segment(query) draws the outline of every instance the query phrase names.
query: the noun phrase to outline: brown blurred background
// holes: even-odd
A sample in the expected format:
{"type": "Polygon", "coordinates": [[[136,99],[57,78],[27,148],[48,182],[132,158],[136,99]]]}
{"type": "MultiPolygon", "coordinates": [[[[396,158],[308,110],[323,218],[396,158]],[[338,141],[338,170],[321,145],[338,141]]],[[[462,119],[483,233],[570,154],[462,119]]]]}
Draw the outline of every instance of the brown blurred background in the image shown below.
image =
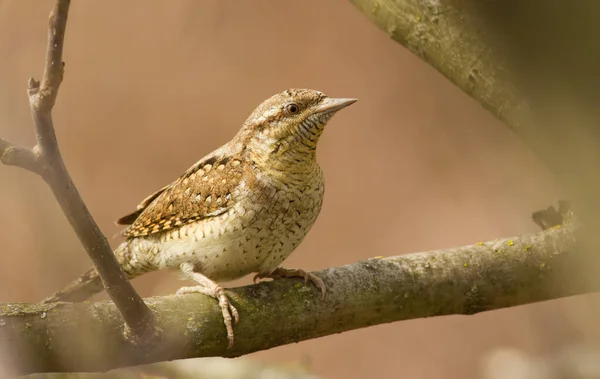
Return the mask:
{"type": "MultiPolygon", "coordinates": [[[[140,200],[177,177],[197,160],[232,137],[249,114],[263,99],[290,86],[318,89],[333,96],[360,98],[358,103],[332,119],[319,147],[319,158],[326,175],[327,189],[323,211],[311,233],[287,262],[287,266],[316,270],[380,255],[396,255],[538,231],[529,214],[556,201],[560,193],[550,173],[506,128],[431,68],[390,39],[346,1],[277,2],[264,0],[244,1],[93,0],[72,2],[65,52],[66,75],[53,116],[65,162],[97,222],[109,238],[121,230],[112,221],[133,209],[140,200]]],[[[479,378],[482,359],[497,348],[516,347],[534,355],[549,353],[567,344],[597,341],[599,334],[595,323],[598,307],[585,296],[475,315],[432,318],[378,326],[260,352],[250,357],[256,361],[305,363],[313,373],[332,378],[394,377],[419,378],[479,378]]],[[[34,175],[12,167],[0,167],[0,302],[36,302],[76,277],[91,264],[46,186],[34,175]]],[[[47,19],[53,0],[0,0],[0,135],[21,144],[33,145],[34,140],[25,89],[29,76],[41,77],[45,50],[47,19]]],[[[183,284],[175,275],[156,273],[133,281],[142,296],[171,294],[183,284]]],[[[121,240],[111,238],[113,247],[121,240]]]]}

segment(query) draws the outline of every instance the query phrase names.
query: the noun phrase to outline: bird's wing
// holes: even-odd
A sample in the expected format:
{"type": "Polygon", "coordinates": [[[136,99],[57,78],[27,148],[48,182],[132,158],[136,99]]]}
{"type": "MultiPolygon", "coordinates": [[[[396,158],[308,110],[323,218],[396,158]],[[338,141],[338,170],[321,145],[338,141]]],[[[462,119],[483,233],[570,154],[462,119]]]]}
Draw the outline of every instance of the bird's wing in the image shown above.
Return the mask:
{"type": "Polygon", "coordinates": [[[165,186],[151,195],[147,197],[138,204],[135,211],[124,216],[118,219],[116,222],[117,225],[132,225],[139,216],[148,206],[154,200],[162,193],[173,184],[168,184],[170,185],[165,186]]]}
{"type": "Polygon", "coordinates": [[[176,228],[192,222],[216,216],[225,212],[237,201],[236,196],[238,187],[249,174],[249,166],[238,159],[217,154],[206,156],[195,164],[173,183],[164,187],[147,198],[139,204],[136,211],[119,219],[117,223],[123,225],[131,224],[122,234],[127,237],[133,237],[144,236],[176,228]]]}

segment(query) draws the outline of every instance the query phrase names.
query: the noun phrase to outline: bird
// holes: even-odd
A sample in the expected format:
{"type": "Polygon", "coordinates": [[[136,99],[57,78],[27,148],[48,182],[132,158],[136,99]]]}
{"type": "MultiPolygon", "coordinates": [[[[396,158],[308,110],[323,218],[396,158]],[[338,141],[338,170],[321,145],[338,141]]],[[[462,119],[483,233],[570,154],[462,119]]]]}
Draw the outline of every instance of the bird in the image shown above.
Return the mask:
{"type": "MultiPolygon", "coordinates": [[[[332,98],[317,90],[291,88],[278,93],[263,101],[250,115],[237,133],[230,141],[200,159],[178,178],[141,201],[134,211],[118,219],[116,224],[127,226],[121,233],[126,238],[114,251],[116,259],[129,279],[157,270],[179,271],[196,285],[179,288],[175,295],[198,293],[217,299],[222,312],[229,348],[234,344],[233,325],[239,321],[239,314],[219,282],[234,280],[255,273],[254,279],[300,277],[318,287],[324,298],[327,288],[318,276],[300,269],[285,268],[280,265],[301,243],[315,222],[322,207],[324,192],[324,175],[316,156],[317,145],[328,121],[339,111],[357,101],[353,98],[332,98]]],[[[44,299],[42,303],[65,302],[81,302],[104,289],[96,269],[91,268],[63,289],[44,299]]]]}

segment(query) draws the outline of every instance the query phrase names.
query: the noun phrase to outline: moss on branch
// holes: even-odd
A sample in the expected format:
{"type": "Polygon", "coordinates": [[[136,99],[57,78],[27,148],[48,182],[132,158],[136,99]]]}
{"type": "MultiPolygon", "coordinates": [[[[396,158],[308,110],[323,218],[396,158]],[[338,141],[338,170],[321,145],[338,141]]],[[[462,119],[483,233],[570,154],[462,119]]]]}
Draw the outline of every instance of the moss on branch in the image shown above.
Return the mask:
{"type": "Polygon", "coordinates": [[[217,304],[213,299],[200,295],[169,296],[149,298],[145,301],[156,314],[158,325],[164,333],[160,342],[151,346],[136,346],[123,337],[123,318],[111,302],[39,305],[25,304],[0,304],[0,346],[11,346],[4,357],[22,374],[36,372],[101,371],[119,367],[185,358],[216,356],[233,357],[286,344],[383,323],[426,317],[457,314],[471,315],[479,312],[590,292],[598,289],[594,281],[564,280],[565,274],[580,271],[582,266],[573,227],[558,227],[536,234],[455,248],[393,257],[379,257],[318,272],[328,286],[327,296],[323,301],[318,290],[294,279],[280,280],[231,289],[231,299],[240,312],[241,320],[235,329],[236,341],[233,349],[228,351],[225,331],[217,304]]]}

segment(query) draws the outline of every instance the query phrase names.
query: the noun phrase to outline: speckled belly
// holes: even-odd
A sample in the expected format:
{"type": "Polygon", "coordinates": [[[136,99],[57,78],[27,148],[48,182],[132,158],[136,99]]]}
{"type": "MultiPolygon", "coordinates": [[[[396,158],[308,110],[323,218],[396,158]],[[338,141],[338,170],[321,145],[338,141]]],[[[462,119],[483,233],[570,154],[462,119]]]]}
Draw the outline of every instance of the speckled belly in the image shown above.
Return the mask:
{"type": "Polygon", "coordinates": [[[254,272],[269,272],[276,268],[288,257],[304,238],[314,223],[321,208],[323,192],[321,185],[303,191],[283,190],[275,191],[268,202],[242,201],[222,215],[187,225],[180,228],[148,239],[144,244],[146,251],[152,244],[151,262],[159,269],[177,269],[182,262],[194,262],[197,271],[215,281],[224,281],[233,280],[254,272]]]}

